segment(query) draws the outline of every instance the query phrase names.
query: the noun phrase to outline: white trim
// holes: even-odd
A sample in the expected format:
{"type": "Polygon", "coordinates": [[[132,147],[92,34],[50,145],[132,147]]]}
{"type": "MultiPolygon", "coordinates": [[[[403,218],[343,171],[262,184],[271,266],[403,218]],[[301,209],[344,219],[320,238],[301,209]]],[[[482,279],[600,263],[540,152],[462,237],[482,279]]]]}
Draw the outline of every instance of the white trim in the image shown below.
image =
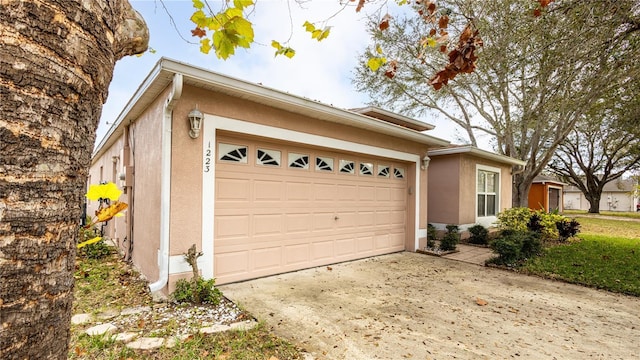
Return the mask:
{"type": "Polygon", "coordinates": [[[454,147],[438,149],[428,151],[428,156],[432,157],[436,157],[440,155],[446,155],[467,153],[472,155],[502,163],[522,166],[526,165],[526,162],[521,160],[487,151],[471,146],[460,146],[458,147],[454,147]]]}
{"type": "MultiPolygon", "coordinates": [[[[344,151],[355,152],[374,156],[385,157],[415,163],[416,169],[420,168],[421,156],[409,153],[362,144],[355,143],[338,139],[259,124],[213,115],[205,114],[202,133],[203,143],[203,162],[206,161],[206,150],[210,143],[211,147],[215,153],[215,142],[217,130],[222,130],[286,141],[296,140],[294,141],[311,146],[321,146],[344,151]]],[[[215,201],[215,161],[212,161],[209,173],[203,171],[202,184],[202,253],[202,276],[207,279],[215,277],[213,271],[214,267],[215,201]]],[[[419,238],[422,233],[426,237],[426,230],[419,228],[420,172],[416,170],[413,187],[415,188],[415,227],[413,232],[415,240],[415,248],[419,248],[419,238]]],[[[213,152],[212,159],[217,158],[213,152]]]]}
{"type": "Polygon", "coordinates": [[[183,87],[183,78],[181,74],[174,74],[173,87],[165,103],[162,121],[161,148],[161,173],[160,206],[160,245],[158,251],[158,256],[159,276],[158,280],[148,285],[151,293],[162,290],[166,285],[168,280],[168,276],[171,272],[169,265],[170,229],[171,187],[172,125],[173,108],[181,96],[183,87]]]}
{"type": "Polygon", "coordinates": [[[499,168],[484,165],[480,164],[476,164],[476,167],[474,175],[474,188],[473,192],[474,196],[474,212],[476,224],[480,224],[486,227],[491,227],[497,220],[497,216],[487,216],[479,217],[477,209],[478,205],[478,193],[477,189],[478,173],[481,170],[493,172],[498,174],[497,185],[498,183],[498,190],[496,191],[496,195],[498,198],[498,202],[496,210],[496,214],[500,212],[502,208],[502,201],[503,201],[501,192],[502,190],[502,182],[501,169],[499,168]]]}
{"type": "Polygon", "coordinates": [[[214,245],[213,241],[215,228],[214,218],[215,220],[215,175],[217,154],[216,141],[216,132],[214,126],[207,126],[206,120],[203,125],[203,161],[202,184],[202,215],[201,228],[202,234],[201,247],[203,255],[200,259],[202,259],[202,265],[200,268],[202,276],[206,279],[212,279],[214,276],[214,245]],[[210,171],[205,171],[208,164],[210,171]]]}
{"type": "MultiPolygon", "coordinates": [[[[564,197],[563,188],[562,186],[554,185],[549,185],[551,184],[547,185],[549,189],[553,188],[559,190],[559,198],[558,211],[563,213],[564,209],[564,197]]],[[[550,195],[548,191],[547,192],[547,204],[550,204],[550,195]]],[[[551,209],[547,209],[547,212],[551,211],[551,209]]]]}
{"type": "MultiPolygon", "coordinates": [[[[193,271],[189,263],[185,259],[184,255],[173,255],[169,257],[169,267],[171,270],[171,274],[186,273],[190,273],[193,271]]],[[[203,258],[201,257],[197,259],[198,267],[202,274],[204,273],[204,268],[206,265],[203,258]]]]}

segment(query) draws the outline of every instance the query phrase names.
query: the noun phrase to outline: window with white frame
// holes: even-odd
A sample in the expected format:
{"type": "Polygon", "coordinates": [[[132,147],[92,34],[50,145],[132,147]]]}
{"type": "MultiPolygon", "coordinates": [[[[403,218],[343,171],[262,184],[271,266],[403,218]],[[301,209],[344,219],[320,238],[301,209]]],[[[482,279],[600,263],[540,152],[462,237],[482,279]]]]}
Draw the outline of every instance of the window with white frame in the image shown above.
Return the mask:
{"type": "Polygon", "coordinates": [[[490,169],[479,168],[477,171],[477,216],[480,217],[496,216],[499,208],[499,182],[500,176],[499,172],[488,170],[490,169]]]}

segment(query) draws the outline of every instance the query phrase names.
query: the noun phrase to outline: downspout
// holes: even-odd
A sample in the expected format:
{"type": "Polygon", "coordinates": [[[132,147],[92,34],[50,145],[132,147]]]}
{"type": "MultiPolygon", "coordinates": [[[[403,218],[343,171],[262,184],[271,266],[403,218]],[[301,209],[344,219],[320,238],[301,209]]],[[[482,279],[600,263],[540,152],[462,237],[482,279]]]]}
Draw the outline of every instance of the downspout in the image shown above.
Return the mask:
{"type": "Polygon", "coordinates": [[[163,112],[162,135],[161,164],[161,208],[160,231],[160,247],[158,253],[159,278],[156,282],[149,284],[150,291],[154,292],[162,290],[166,285],[168,281],[169,267],[169,246],[170,234],[169,230],[170,218],[171,159],[171,146],[172,138],[171,134],[172,118],[172,112],[177,101],[181,97],[183,85],[183,78],[182,74],[176,73],[173,79],[173,88],[166,101],[163,112]]]}

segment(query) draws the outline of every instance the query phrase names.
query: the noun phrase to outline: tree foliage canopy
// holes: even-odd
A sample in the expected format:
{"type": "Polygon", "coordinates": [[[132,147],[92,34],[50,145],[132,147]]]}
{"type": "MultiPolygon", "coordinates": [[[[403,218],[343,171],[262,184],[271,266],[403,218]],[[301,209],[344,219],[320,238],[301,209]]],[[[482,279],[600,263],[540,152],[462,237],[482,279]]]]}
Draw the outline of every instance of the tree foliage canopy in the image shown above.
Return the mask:
{"type": "Polygon", "coordinates": [[[370,95],[374,103],[416,116],[433,115],[444,117],[463,129],[470,144],[477,145],[479,135],[489,135],[498,153],[527,161],[524,170],[515,176],[514,205],[526,206],[528,190],[534,177],[539,174],[578,121],[585,116],[591,104],[639,75],[635,60],[639,56],[638,37],[640,18],[637,1],[591,1],[557,0],[547,6],[541,16],[532,16],[540,4],[535,0],[499,0],[488,2],[468,0],[440,0],[439,7],[447,10],[450,28],[463,31],[471,20],[484,42],[474,72],[451,80],[447,86],[436,92],[430,85],[432,74],[445,66],[449,59],[442,57],[437,48],[427,52],[416,40],[429,34],[430,26],[416,16],[409,15],[395,19],[386,31],[382,32],[374,21],[370,26],[373,44],[362,56],[363,63],[373,56],[376,48],[383,47],[387,57],[395,59],[395,76],[391,78],[379,72],[373,74],[367,67],[357,69],[355,81],[358,88],[370,95]]]}

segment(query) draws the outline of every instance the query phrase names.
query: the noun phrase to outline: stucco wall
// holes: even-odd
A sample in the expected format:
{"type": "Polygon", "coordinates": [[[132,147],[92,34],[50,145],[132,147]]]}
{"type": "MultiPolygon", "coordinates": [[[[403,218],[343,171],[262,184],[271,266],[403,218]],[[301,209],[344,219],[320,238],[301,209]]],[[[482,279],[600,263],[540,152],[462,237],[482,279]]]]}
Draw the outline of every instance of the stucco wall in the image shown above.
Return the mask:
{"type": "Polygon", "coordinates": [[[460,173],[461,167],[461,157],[457,154],[432,157],[428,170],[428,223],[455,224],[459,224],[460,206],[461,200],[459,191],[461,184],[461,177],[460,173]]]}
{"type": "Polygon", "coordinates": [[[488,160],[478,157],[462,153],[454,154],[433,156],[429,168],[429,193],[428,197],[429,211],[428,219],[429,223],[440,224],[447,224],[470,225],[476,223],[476,182],[477,166],[481,165],[499,169],[501,174],[500,184],[499,211],[512,207],[512,185],[511,166],[488,160]]]}
{"type": "MultiPolygon", "coordinates": [[[[196,243],[200,249],[202,206],[201,193],[203,140],[202,136],[197,139],[191,139],[188,134],[189,126],[187,114],[196,107],[204,113],[309,133],[416,154],[422,157],[427,153],[427,146],[403,140],[340,124],[315,120],[303,115],[272,108],[268,106],[185,85],[181,98],[173,112],[172,149],[171,243],[170,255],[179,255],[185,252],[191,244],[196,243]]],[[[411,244],[415,241],[412,230],[414,225],[415,211],[410,205],[408,212],[408,219],[407,244],[411,244]]],[[[419,212],[421,227],[426,227],[426,201],[421,201],[419,212]]],[[[426,190],[427,176],[421,175],[421,199],[426,199],[426,190]]],[[[415,171],[421,171],[413,166],[406,169],[410,180],[415,178],[415,171]]],[[[416,201],[409,194],[408,202],[413,205],[416,201]]]]}
{"type": "Polygon", "coordinates": [[[134,218],[133,234],[134,248],[132,261],[151,282],[157,280],[159,273],[157,258],[160,240],[160,224],[161,164],[161,143],[162,131],[163,103],[166,96],[166,91],[137,119],[130,126],[132,161],[134,167],[133,194],[135,198],[132,214],[134,218]]]}

